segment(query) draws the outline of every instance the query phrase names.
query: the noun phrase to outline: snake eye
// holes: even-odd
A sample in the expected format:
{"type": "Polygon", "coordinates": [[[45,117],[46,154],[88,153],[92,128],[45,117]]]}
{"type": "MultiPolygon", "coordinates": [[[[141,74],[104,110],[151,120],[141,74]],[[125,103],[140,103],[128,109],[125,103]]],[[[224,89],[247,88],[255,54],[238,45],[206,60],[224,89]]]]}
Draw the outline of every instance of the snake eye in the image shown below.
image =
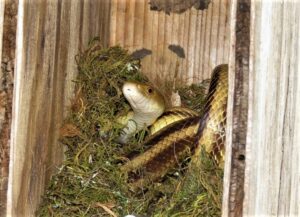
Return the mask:
{"type": "Polygon", "coordinates": [[[152,94],[151,93],[154,91],[150,88],[148,88],[148,93],[152,94]]]}

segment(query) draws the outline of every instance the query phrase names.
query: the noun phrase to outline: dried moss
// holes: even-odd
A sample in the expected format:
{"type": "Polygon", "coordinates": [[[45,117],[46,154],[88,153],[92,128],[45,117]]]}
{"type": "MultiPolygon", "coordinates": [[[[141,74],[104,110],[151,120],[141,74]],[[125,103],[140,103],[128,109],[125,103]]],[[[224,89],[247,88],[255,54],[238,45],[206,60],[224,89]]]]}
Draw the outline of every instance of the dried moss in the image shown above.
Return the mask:
{"type": "MultiPolygon", "coordinates": [[[[122,216],[129,214],[135,214],[151,216],[220,216],[222,172],[203,151],[203,155],[201,168],[190,169],[186,175],[189,159],[182,163],[182,169],[177,171],[171,171],[161,183],[154,183],[142,192],[131,192],[124,176],[119,169],[124,160],[124,157],[133,151],[138,152],[143,152],[142,142],[147,133],[146,131],[140,132],[127,146],[121,146],[113,141],[118,134],[121,127],[115,121],[116,116],[121,113],[126,113],[130,108],[121,92],[121,85],[127,80],[148,81],[139,71],[139,62],[131,58],[121,47],[101,48],[97,40],[93,40],[86,51],[77,56],[78,72],[78,77],[76,81],[76,94],[70,110],[70,114],[61,130],[61,137],[60,142],[67,147],[66,158],[57,174],[53,176],[50,184],[47,189],[40,208],[37,212],[38,216],[122,216]]],[[[183,100],[192,103],[192,98],[187,96],[183,100]]]]}
{"type": "Polygon", "coordinates": [[[199,84],[193,84],[189,86],[178,86],[176,89],[178,92],[181,98],[182,104],[184,106],[192,109],[200,114],[201,114],[203,108],[205,103],[206,97],[206,92],[208,88],[209,84],[209,80],[206,80],[199,84]]]}

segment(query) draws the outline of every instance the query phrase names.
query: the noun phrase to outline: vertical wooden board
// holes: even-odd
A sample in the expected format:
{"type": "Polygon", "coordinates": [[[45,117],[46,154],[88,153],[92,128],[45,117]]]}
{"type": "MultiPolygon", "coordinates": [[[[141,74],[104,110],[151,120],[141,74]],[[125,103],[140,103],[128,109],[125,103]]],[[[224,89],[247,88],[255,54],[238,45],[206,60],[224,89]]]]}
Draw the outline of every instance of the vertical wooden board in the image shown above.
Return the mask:
{"type": "Polygon", "coordinates": [[[136,13],[135,6],[136,2],[131,0],[126,0],[125,19],[126,26],[125,24],[126,29],[124,31],[125,34],[124,39],[124,47],[128,49],[129,48],[133,49],[134,45],[134,40],[135,26],[135,16],[136,18],[135,11],[136,13]]]}
{"type": "Polygon", "coordinates": [[[134,39],[133,40],[133,50],[135,50],[139,48],[138,45],[144,44],[143,43],[144,28],[142,28],[144,25],[144,16],[145,16],[144,12],[145,4],[148,4],[144,1],[136,1],[135,4],[135,9],[134,26],[135,26],[133,34],[134,39]]]}
{"type": "Polygon", "coordinates": [[[181,14],[176,14],[172,13],[169,15],[163,12],[152,11],[146,0],[135,0],[133,1],[112,1],[111,26],[110,33],[111,31],[110,45],[119,44],[126,47],[131,52],[137,49],[145,48],[152,51],[151,57],[146,57],[142,61],[142,69],[149,77],[153,81],[163,80],[159,82],[161,83],[173,77],[177,57],[168,50],[168,45],[173,44],[181,46],[185,51],[186,59],[180,61],[179,82],[183,83],[200,82],[201,80],[209,78],[212,70],[216,65],[227,62],[229,52],[223,50],[229,49],[228,42],[229,38],[224,36],[228,31],[228,25],[229,19],[227,19],[229,11],[229,0],[221,1],[212,1],[207,10],[201,11],[193,8],[188,10],[181,14]],[[143,33],[143,40],[141,40],[140,35],[134,38],[130,46],[131,34],[125,31],[130,31],[139,32],[140,28],[143,33]],[[141,16],[141,7],[136,6],[139,4],[144,4],[144,16],[141,16]],[[130,16],[135,17],[132,19],[138,19],[140,22],[132,22],[130,16]],[[124,12],[124,8],[129,8],[131,9],[124,12]],[[220,30],[225,33],[220,34],[220,30]],[[132,6],[135,1],[135,7],[132,6]],[[130,22],[124,22],[126,20],[130,22]]]}
{"type": "Polygon", "coordinates": [[[126,29],[126,5],[127,7],[126,1],[116,1],[117,5],[117,11],[116,15],[117,19],[116,20],[117,24],[116,33],[116,44],[120,44],[124,46],[126,31],[127,27],[126,29]]]}
{"type": "MultiPolygon", "coordinates": [[[[18,94],[18,101],[14,103],[14,108],[18,110],[13,112],[13,123],[12,136],[9,192],[10,200],[7,204],[12,203],[11,209],[8,209],[8,215],[20,215],[31,216],[34,209],[34,201],[38,200],[44,180],[45,166],[43,161],[47,152],[47,148],[44,141],[47,140],[47,133],[36,134],[37,130],[41,127],[38,120],[43,116],[43,126],[46,133],[49,129],[49,109],[41,110],[40,104],[46,102],[40,97],[47,92],[49,101],[51,101],[52,95],[46,87],[45,80],[41,80],[49,74],[49,84],[51,87],[52,81],[51,73],[53,70],[53,57],[44,52],[48,49],[52,51],[55,49],[55,44],[48,44],[55,37],[56,29],[52,29],[51,33],[44,35],[39,34],[42,31],[49,31],[49,25],[52,21],[55,27],[56,10],[57,4],[54,3],[48,7],[44,3],[34,4],[25,4],[23,8],[19,8],[19,10],[24,10],[24,13],[28,12],[24,17],[24,23],[21,24],[32,30],[29,34],[24,33],[23,37],[27,40],[21,41],[17,37],[17,50],[21,43],[32,58],[25,59],[22,65],[17,65],[16,77],[15,84],[16,86],[14,94],[18,94]],[[46,70],[46,73],[31,73],[38,70],[46,70]],[[14,134],[16,125],[18,128],[18,134],[14,134]],[[49,19],[45,20],[43,15],[49,15],[49,19]],[[55,12],[49,14],[49,7],[55,12]],[[27,69],[23,71],[18,71],[23,67],[27,69]],[[38,11],[38,13],[28,13],[32,11],[38,11]],[[35,188],[30,189],[30,186],[35,186],[35,188]]],[[[23,20],[19,19],[18,30],[20,32],[20,24],[23,20]]]]}
{"type": "MultiPolygon", "coordinates": [[[[156,41],[157,45],[157,49],[152,52],[154,52],[158,54],[156,63],[155,63],[157,68],[156,69],[157,73],[159,73],[161,78],[165,79],[166,75],[167,77],[167,72],[166,72],[164,67],[166,60],[164,56],[163,55],[166,45],[164,42],[165,42],[165,30],[166,16],[165,18],[164,14],[158,14],[157,19],[157,39],[156,41]]],[[[157,81],[161,80],[162,79],[157,79],[157,81]]]]}
{"type": "Polygon", "coordinates": [[[197,54],[195,51],[197,39],[197,34],[196,36],[197,30],[197,12],[196,10],[192,10],[190,11],[189,28],[190,33],[188,36],[187,53],[187,64],[186,69],[187,73],[185,75],[185,79],[184,77],[185,83],[190,84],[196,79],[194,75],[195,69],[195,65],[196,61],[195,61],[197,54]],[[195,55],[194,57],[193,59],[193,55],[195,55]]]}
{"type": "Polygon", "coordinates": [[[189,72],[188,64],[189,56],[188,49],[189,51],[188,43],[189,35],[191,34],[189,26],[190,24],[190,16],[191,10],[189,10],[185,12],[182,17],[182,21],[181,24],[183,24],[181,29],[182,31],[180,35],[181,35],[181,40],[180,44],[184,49],[185,53],[185,57],[184,61],[180,64],[179,73],[180,82],[185,83],[187,83],[189,72]],[[189,34],[184,34],[187,32],[189,32],[189,34]]]}
{"type": "Polygon", "coordinates": [[[230,15],[231,8],[232,6],[231,1],[227,1],[224,5],[222,2],[224,1],[221,1],[220,10],[221,12],[219,18],[219,25],[218,44],[218,51],[217,53],[218,57],[218,61],[223,62],[225,62],[224,63],[228,61],[229,51],[230,51],[229,46],[230,43],[226,43],[228,40],[229,42],[230,34],[230,22],[227,21],[230,19],[229,13],[230,15]]]}
{"type": "Polygon", "coordinates": [[[222,212],[222,216],[227,217],[238,217],[243,216],[244,205],[243,203],[244,199],[245,167],[245,154],[247,135],[248,104],[249,86],[249,69],[250,65],[249,61],[250,57],[250,26],[251,4],[251,0],[244,0],[242,1],[234,0],[231,5],[230,24],[231,22],[230,33],[230,46],[229,69],[229,82],[228,99],[226,137],[226,152],[224,176],[224,183],[222,212]]]}
{"type": "MultiPolygon", "coordinates": [[[[4,15],[5,3],[4,1],[0,1],[0,60],[2,60],[2,42],[3,32],[4,24],[3,26],[4,22],[4,15]]],[[[1,67],[0,69],[1,71],[1,67]]]]}
{"type": "MultiPolygon", "coordinates": [[[[211,39],[212,25],[213,19],[212,21],[213,15],[213,7],[211,7],[211,10],[207,10],[206,13],[206,20],[204,32],[204,39],[203,37],[204,42],[203,47],[204,45],[203,56],[203,66],[202,71],[205,75],[206,73],[207,78],[209,77],[210,73],[207,69],[209,68],[210,64],[210,62],[208,61],[210,58],[210,54],[211,52],[210,47],[211,43],[213,43],[211,39]]],[[[211,4],[210,6],[212,6],[211,4]]],[[[214,31],[216,31],[215,29],[214,31]]]]}
{"type": "MultiPolygon", "coordinates": [[[[170,63],[169,68],[167,65],[167,69],[169,73],[169,78],[167,79],[174,82],[173,80],[174,78],[177,86],[177,83],[181,83],[179,78],[178,74],[175,74],[176,67],[176,63],[177,61],[181,62],[183,61],[179,58],[178,58],[176,54],[172,52],[168,49],[167,51],[166,49],[167,56],[168,54],[170,59],[170,63]]],[[[169,21],[170,24],[168,25],[172,26],[172,32],[171,36],[168,37],[170,40],[169,44],[172,45],[178,45],[179,43],[178,35],[180,26],[179,19],[179,17],[180,15],[173,13],[172,12],[171,18],[169,21]]],[[[168,44],[167,46],[169,46],[168,44]]]]}
{"type": "Polygon", "coordinates": [[[63,73],[64,78],[65,82],[64,87],[64,96],[63,103],[64,101],[63,110],[63,114],[67,114],[69,108],[68,107],[72,98],[74,95],[74,88],[75,84],[74,81],[77,75],[76,70],[77,72],[77,67],[75,63],[75,57],[74,55],[78,53],[80,49],[83,45],[80,42],[79,31],[80,33],[80,23],[81,5],[80,1],[72,2],[66,1],[62,3],[62,7],[61,20],[62,18],[61,26],[69,26],[68,31],[68,37],[63,36],[61,37],[65,44],[67,52],[67,56],[65,58],[65,67],[63,73]]]}
{"type": "MultiPolygon", "coordinates": [[[[93,2],[85,1],[60,1],[45,0],[41,1],[20,1],[19,6],[17,34],[17,50],[13,107],[13,115],[11,137],[10,170],[8,191],[7,216],[33,216],[41,198],[44,188],[57,165],[63,160],[63,148],[58,142],[58,131],[67,112],[67,108],[74,91],[74,85],[73,80],[76,76],[77,70],[75,59],[75,55],[86,47],[89,40],[96,36],[108,38],[107,33],[109,25],[105,25],[100,22],[106,22],[109,16],[110,11],[105,11],[105,14],[96,14],[102,7],[111,8],[102,1],[93,2]]],[[[104,45],[109,43],[103,41],[104,45]]]]}
{"type": "Polygon", "coordinates": [[[107,47],[109,46],[110,30],[111,11],[111,1],[101,1],[101,4],[104,9],[103,11],[103,15],[101,21],[103,27],[102,28],[100,34],[101,35],[103,36],[103,46],[107,47]]]}
{"type": "MultiPolygon", "coordinates": [[[[207,11],[204,11],[201,15],[201,19],[200,38],[203,40],[199,40],[200,42],[199,58],[195,61],[198,61],[200,66],[198,70],[202,72],[202,76],[206,77],[207,79],[207,75],[205,75],[205,70],[204,65],[206,61],[205,56],[205,45],[207,42],[205,38],[207,22],[207,11]]],[[[200,78],[201,80],[201,75],[200,78]]]]}
{"type": "MultiPolygon", "coordinates": [[[[168,48],[168,45],[165,43],[163,43],[163,50],[162,54],[164,62],[162,66],[161,65],[163,72],[164,70],[164,75],[166,80],[171,82],[174,81],[174,68],[172,72],[172,65],[174,64],[175,66],[175,62],[174,60],[172,64],[172,58],[174,54],[172,54],[168,48]]],[[[165,39],[166,38],[172,38],[172,21],[174,14],[169,15],[171,16],[165,16],[164,29],[164,41],[165,39]]]]}
{"type": "Polygon", "coordinates": [[[111,7],[110,12],[111,16],[110,21],[110,32],[109,45],[115,44],[113,45],[117,44],[116,40],[117,26],[117,16],[118,8],[117,10],[118,3],[117,5],[118,0],[112,0],[111,3],[111,7]]]}
{"type": "MultiPolygon", "coordinates": [[[[143,11],[144,15],[143,20],[144,18],[143,26],[139,27],[143,29],[143,43],[142,45],[136,44],[137,49],[145,48],[151,50],[151,43],[152,45],[151,34],[153,25],[152,24],[153,20],[150,12],[148,9],[149,6],[148,5],[146,1],[143,2],[145,2],[143,11]]],[[[151,67],[151,60],[152,55],[147,55],[143,60],[142,70],[145,71],[149,71],[153,70],[151,67]]],[[[151,72],[149,76],[150,78],[151,74],[151,72]]],[[[138,28],[137,26],[136,29],[138,28]]]]}
{"type": "Polygon", "coordinates": [[[9,160],[10,144],[11,116],[12,97],[13,91],[14,63],[15,59],[15,45],[16,31],[17,9],[17,0],[8,0],[0,2],[0,60],[1,64],[0,71],[0,217],[5,216],[6,212],[7,193],[9,170],[9,160]]]}
{"type": "Polygon", "coordinates": [[[158,73],[158,66],[157,62],[159,54],[157,54],[158,48],[158,25],[159,21],[158,18],[159,14],[157,13],[148,13],[151,15],[152,23],[152,32],[147,33],[150,35],[151,45],[152,55],[150,56],[151,60],[151,66],[149,66],[151,71],[151,73],[146,75],[149,75],[150,79],[154,81],[154,83],[158,82],[158,75],[162,76],[161,75],[159,71],[158,73]]]}
{"type": "Polygon", "coordinates": [[[201,51],[200,49],[201,41],[197,39],[200,37],[201,37],[201,33],[202,17],[203,17],[201,14],[197,13],[196,17],[195,30],[195,45],[194,49],[195,54],[194,57],[195,57],[194,63],[193,76],[196,81],[200,81],[202,79],[199,77],[199,73],[196,73],[200,71],[200,65],[201,61],[200,57],[201,51]]]}
{"type": "Polygon", "coordinates": [[[253,1],[252,12],[251,68],[250,79],[248,133],[247,137],[246,170],[244,210],[243,214],[246,216],[252,215],[279,216],[300,216],[300,177],[299,168],[300,146],[298,141],[300,132],[299,125],[300,91],[299,85],[300,35],[299,37],[300,21],[299,17],[300,9],[300,4],[295,1],[283,2],[261,2],[253,1]]]}
{"type": "Polygon", "coordinates": [[[97,1],[85,0],[82,0],[71,3],[75,5],[81,4],[80,5],[81,12],[76,15],[80,17],[74,17],[75,20],[80,19],[80,24],[79,22],[80,27],[79,31],[80,37],[80,42],[84,47],[83,48],[87,46],[90,41],[96,37],[100,37],[100,41],[103,46],[107,46],[108,44],[107,40],[109,40],[108,38],[110,19],[110,3],[107,1],[97,1]]]}

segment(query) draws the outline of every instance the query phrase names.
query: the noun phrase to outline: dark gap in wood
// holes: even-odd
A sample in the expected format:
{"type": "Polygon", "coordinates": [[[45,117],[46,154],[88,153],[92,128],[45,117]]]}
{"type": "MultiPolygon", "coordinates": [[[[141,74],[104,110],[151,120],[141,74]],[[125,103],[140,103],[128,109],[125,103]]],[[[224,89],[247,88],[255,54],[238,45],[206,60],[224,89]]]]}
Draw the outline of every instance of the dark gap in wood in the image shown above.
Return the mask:
{"type": "Polygon", "coordinates": [[[0,83],[0,217],[4,216],[6,215],[7,195],[8,181],[9,171],[10,149],[10,134],[11,130],[12,108],[13,88],[14,68],[15,58],[16,36],[17,20],[18,0],[6,0],[5,3],[4,15],[4,19],[3,26],[2,51],[0,83]]]}
{"type": "Polygon", "coordinates": [[[250,22],[251,0],[241,0],[237,2],[236,18],[235,29],[235,63],[234,94],[233,98],[232,143],[231,168],[229,192],[229,211],[228,216],[233,217],[239,217],[243,215],[244,186],[245,170],[245,151],[247,131],[248,103],[249,75],[249,58],[250,36],[250,22]]]}

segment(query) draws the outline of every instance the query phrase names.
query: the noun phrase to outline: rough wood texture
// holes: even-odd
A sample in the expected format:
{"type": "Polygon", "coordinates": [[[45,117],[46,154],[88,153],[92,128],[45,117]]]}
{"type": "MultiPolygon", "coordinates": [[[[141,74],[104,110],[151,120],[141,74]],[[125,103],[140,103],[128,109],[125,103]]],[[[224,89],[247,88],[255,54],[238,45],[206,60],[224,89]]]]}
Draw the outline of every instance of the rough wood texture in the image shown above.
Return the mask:
{"type": "Polygon", "coordinates": [[[230,43],[232,46],[230,57],[230,66],[231,72],[229,77],[230,87],[229,101],[228,102],[229,106],[227,120],[227,142],[226,151],[228,152],[226,158],[223,209],[223,216],[238,217],[243,215],[244,184],[245,172],[245,154],[247,131],[248,105],[249,79],[249,63],[250,31],[250,10],[251,0],[239,0],[237,1],[233,1],[231,17],[232,18],[231,39],[230,43]]]}
{"type": "Polygon", "coordinates": [[[106,23],[109,17],[109,1],[70,1],[50,0],[28,1],[20,1],[19,6],[17,34],[17,48],[13,110],[12,128],[11,137],[10,171],[8,189],[7,216],[33,216],[42,194],[49,178],[55,168],[61,161],[63,157],[63,150],[57,141],[59,128],[66,111],[67,106],[72,95],[74,83],[72,81],[76,75],[75,55],[83,48],[92,37],[99,35],[104,40],[108,39],[109,27],[106,23]]]}
{"type": "Polygon", "coordinates": [[[46,0],[28,0],[19,2],[16,67],[12,127],[11,137],[10,170],[8,189],[7,216],[32,216],[39,202],[45,186],[55,168],[62,160],[62,148],[57,142],[59,128],[65,114],[74,86],[72,82],[76,75],[75,55],[84,47],[91,38],[99,35],[104,46],[119,44],[132,51],[143,48],[151,50],[153,54],[142,59],[143,70],[151,79],[159,85],[166,80],[173,84],[176,61],[180,63],[179,72],[176,81],[182,83],[198,82],[205,78],[209,78],[212,70],[217,64],[228,62],[229,47],[228,40],[229,21],[228,17],[230,5],[229,0],[213,0],[207,10],[200,11],[193,8],[181,14],[173,14],[167,15],[163,12],[151,11],[147,1],[135,0],[91,1],[86,0],[74,1],[46,0]],[[185,59],[180,59],[167,48],[171,44],[180,45],[185,51],[185,59]]]}
{"type": "MultiPolygon", "coordinates": [[[[0,144],[0,216],[4,216],[6,201],[7,181],[7,176],[5,176],[8,165],[4,165],[4,161],[6,154],[7,156],[6,147],[1,147],[5,145],[0,144]]],[[[4,20],[4,13],[5,3],[4,1],[0,1],[0,56],[1,64],[0,66],[2,65],[2,55],[3,51],[2,46],[2,40],[4,25],[2,25],[4,20]]],[[[6,110],[5,107],[5,101],[3,104],[3,98],[0,94],[0,131],[2,131],[3,121],[4,123],[6,110]]],[[[3,76],[2,67],[0,67],[0,76],[2,78],[3,76]]]]}
{"type": "Polygon", "coordinates": [[[245,183],[244,216],[300,216],[300,146],[300,73],[299,69],[300,57],[300,4],[296,1],[253,1],[251,24],[251,46],[249,96],[249,113],[246,158],[246,176],[245,183]]]}
{"type": "MultiPolygon", "coordinates": [[[[4,15],[5,3],[4,1],[0,1],[0,23],[3,24],[4,19],[4,15]]],[[[3,32],[4,26],[5,25],[0,25],[0,59],[2,59],[2,42],[3,32]]],[[[0,69],[1,71],[1,67],[0,69]]]]}
{"type": "Polygon", "coordinates": [[[142,60],[143,72],[147,74],[153,82],[157,84],[162,88],[162,84],[166,81],[173,82],[176,63],[178,59],[176,55],[167,48],[171,44],[179,45],[184,49],[186,58],[184,59],[179,59],[180,65],[177,79],[175,78],[178,83],[189,83],[201,81],[210,77],[213,68],[218,64],[228,62],[229,48],[229,18],[230,5],[228,0],[214,0],[209,5],[208,10],[197,10],[193,8],[181,14],[172,13],[169,15],[162,11],[151,11],[150,6],[147,1],[135,0],[120,1],[112,0],[110,39],[110,45],[119,44],[131,51],[143,48],[152,50],[152,55],[147,56],[142,60]]]}
{"type": "Polygon", "coordinates": [[[17,17],[17,10],[18,0],[8,0],[4,1],[1,1],[0,12],[2,18],[0,18],[0,24],[2,29],[0,35],[0,48],[1,52],[0,57],[1,62],[0,77],[0,216],[4,216],[6,211],[6,204],[9,170],[10,133],[11,129],[12,107],[13,83],[14,72],[15,52],[16,29],[17,17]]]}

